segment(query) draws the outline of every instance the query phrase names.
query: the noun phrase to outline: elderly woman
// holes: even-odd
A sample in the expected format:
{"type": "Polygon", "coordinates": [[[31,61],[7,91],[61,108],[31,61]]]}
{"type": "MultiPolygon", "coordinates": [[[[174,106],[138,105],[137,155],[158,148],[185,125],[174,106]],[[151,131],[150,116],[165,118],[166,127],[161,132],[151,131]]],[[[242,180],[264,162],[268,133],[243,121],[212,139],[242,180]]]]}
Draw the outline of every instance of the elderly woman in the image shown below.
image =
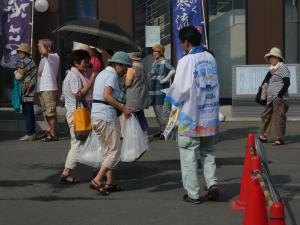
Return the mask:
{"type": "Polygon", "coordinates": [[[71,141],[71,147],[67,156],[65,164],[65,167],[61,176],[61,182],[72,184],[79,182],[75,177],[71,175],[71,171],[75,169],[76,163],[76,159],[79,152],[80,146],[82,145],[82,141],[76,139],[74,134],[73,113],[76,108],[76,101],[80,101],[87,102],[86,97],[90,90],[93,86],[97,74],[93,73],[89,80],[84,75],[88,69],[90,57],[88,52],[84,50],[76,50],[72,52],[72,68],[68,72],[66,77],[63,83],[63,90],[62,90],[64,98],[66,111],[66,118],[70,129],[71,141]]]}
{"type": "Polygon", "coordinates": [[[276,137],[272,145],[280,145],[284,144],[284,139],[286,128],[286,114],[288,110],[288,89],[290,85],[290,72],[288,68],[284,63],[284,59],[279,48],[273,47],[270,52],[265,55],[265,60],[270,63],[270,67],[269,72],[265,79],[263,83],[266,83],[267,87],[267,103],[261,115],[262,123],[259,138],[263,142],[267,142],[267,138],[270,132],[272,119],[275,127],[276,137]]]}
{"type": "Polygon", "coordinates": [[[148,78],[144,71],[143,64],[141,61],[141,52],[132,52],[128,54],[132,62],[132,68],[129,68],[125,77],[126,97],[126,106],[134,109],[133,113],[137,118],[147,139],[148,137],[148,124],[144,114],[144,109],[148,107],[149,103],[148,102],[149,95],[148,84],[148,78]]]}
{"type": "Polygon", "coordinates": [[[101,71],[95,82],[93,93],[92,115],[93,127],[97,135],[102,148],[101,149],[103,156],[103,162],[100,169],[95,177],[90,182],[90,188],[94,189],[102,195],[108,195],[112,192],[122,190],[122,188],[114,182],[113,174],[113,170],[117,165],[120,160],[121,149],[120,134],[120,126],[118,116],[118,111],[123,112],[126,118],[129,118],[133,110],[125,105],[117,101],[117,97],[120,93],[119,81],[119,77],[123,76],[127,71],[128,68],[132,66],[131,61],[127,53],[120,51],[114,54],[111,59],[108,60],[109,64],[103,71],[101,71]],[[106,176],[106,184],[103,182],[106,176]]]}
{"type": "Polygon", "coordinates": [[[165,50],[164,46],[160,44],[156,44],[152,49],[152,53],[154,60],[151,71],[149,74],[150,78],[150,88],[149,86],[150,92],[149,91],[150,99],[150,105],[153,106],[154,112],[158,123],[160,127],[160,134],[158,135],[160,139],[164,139],[164,136],[162,134],[165,128],[168,116],[163,116],[163,109],[164,101],[166,94],[162,90],[170,87],[170,83],[171,79],[175,74],[175,70],[173,66],[165,60],[164,54],[165,50]]]}
{"type": "Polygon", "coordinates": [[[18,56],[19,57],[18,64],[18,70],[16,70],[15,75],[16,79],[21,81],[22,85],[22,97],[21,101],[22,105],[22,109],[25,121],[26,129],[26,135],[18,139],[21,141],[34,141],[36,138],[35,127],[34,104],[34,100],[36,92],[37,71],[37,67],[31,56],[31,49],[30,44],[22,43],[17,50],[18,56]]]}

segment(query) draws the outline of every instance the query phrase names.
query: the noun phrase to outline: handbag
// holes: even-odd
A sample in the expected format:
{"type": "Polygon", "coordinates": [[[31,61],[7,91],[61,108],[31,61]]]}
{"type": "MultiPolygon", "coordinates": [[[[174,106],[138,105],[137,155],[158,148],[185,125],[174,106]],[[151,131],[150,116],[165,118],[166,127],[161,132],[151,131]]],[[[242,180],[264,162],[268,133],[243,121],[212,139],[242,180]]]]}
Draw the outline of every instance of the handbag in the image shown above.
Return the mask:
{"type": "Polygon", "coordinates": [[[73,120],[75,137],[77,140],[81,140],[82,141],[86,140],[90,133],[92,129],[91,122],[91,113],[89,108],[85,106],[84,102],[76,101],[76,108],[73,114],[73,120]],[[78,105],[82,104],[81,105],[81,106],[78,105]]]}
{"type": "Polygon", "coordinates": [[[269,82],[270,79],[272,75],[270,72],[268,72],[265,77],[261,85],[259,86],[258,91],[256,95],[255,100],[257,103],[265,106],[267,103],[267,89],[269,82]]]}
{"type": "Polygon", "coordinates": [[[263,89],[261,85],[258,89],[258,91],[256,95],[255,100],[256,102],[262,105],[266,105],[267,101],[267,99],[262,99],[262,95],[263,89]]]}

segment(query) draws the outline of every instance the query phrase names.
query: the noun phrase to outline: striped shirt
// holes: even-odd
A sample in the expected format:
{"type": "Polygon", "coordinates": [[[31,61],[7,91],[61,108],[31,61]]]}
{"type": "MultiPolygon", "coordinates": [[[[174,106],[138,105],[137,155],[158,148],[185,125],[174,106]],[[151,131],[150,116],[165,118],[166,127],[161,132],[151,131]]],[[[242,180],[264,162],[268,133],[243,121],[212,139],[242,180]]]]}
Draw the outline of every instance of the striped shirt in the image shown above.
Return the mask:
{"type": "MultiPolygon", "coordinates": [[[[279,92],[282,88],[284,84],[282,78],[286,77],[290,78],[290,72],[288,68],[285,64],[283,64],[279,66],[275,73],[275,74],[272,75],[269,82],[267,90],[267,104],[269,104],[277,97],[279,92]]],[[[289,96],[288,91],[283,95],[283,99],[286,100],[287,100],[289,96]]]]}

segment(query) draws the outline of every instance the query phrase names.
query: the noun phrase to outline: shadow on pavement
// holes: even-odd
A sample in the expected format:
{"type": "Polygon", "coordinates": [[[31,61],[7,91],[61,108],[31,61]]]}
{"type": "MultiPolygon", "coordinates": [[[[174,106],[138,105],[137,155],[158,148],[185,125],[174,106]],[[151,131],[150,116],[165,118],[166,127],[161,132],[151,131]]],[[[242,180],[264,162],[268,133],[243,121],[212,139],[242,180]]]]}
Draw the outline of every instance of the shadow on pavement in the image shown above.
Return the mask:
{"type": "Polygon", "coordinates": [[[227,140],[234,140],[243,138],[247,138],[248,134],[248,133],[252,132],[256,134],[259,128],[260,127],[252,126],[254,127],[236,128],[226,129],[225,131],[221,131],[219,135],[219,142],[227,140]]]}

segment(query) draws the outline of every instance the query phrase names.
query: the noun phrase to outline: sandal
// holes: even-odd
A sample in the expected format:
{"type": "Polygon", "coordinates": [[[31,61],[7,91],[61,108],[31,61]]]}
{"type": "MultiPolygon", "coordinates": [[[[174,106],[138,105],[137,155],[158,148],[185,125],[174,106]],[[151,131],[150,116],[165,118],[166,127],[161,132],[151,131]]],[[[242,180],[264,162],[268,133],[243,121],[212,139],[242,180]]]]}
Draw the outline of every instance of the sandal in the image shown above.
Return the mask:
{"type": "Polygon", "coordinates": [[[49,134],[48,136],[42,139],[43,142],[47,142],[58,141],[58,137],[54,136],[53,136],[49,134]]]}
{"type": "Polygon", "coordinates": [[[272,144],[272,145],[276,146],[285,144],[284,143],[284,141],[280,139],[275,140],[272,144]]]}
{"type": "Polygon", "coordinates": [[[99,184],[94,180],[92,180],[89,184],[89,186],[90,188],[98,191],[101,195],[106,196],[110,194],[110,193],[105,187],[103,184],[99,184]]]}
{"type": "Polygon", "coordinates": [[[68,175],[61,175],[61,180],[60,178],[61,183],[70,184],[74,184],[79,183],[79,180],[78,180],[73,176],[70,174],[68,175]]]}
{"type": "Polygon", "coordinates": [[[116,192],[122,191],[126,190],[117,184],[107,184],[106,183],[105,188],[108,192],[116,192]]]}
{"type": "Polygon", "coordinates": [[[267,141],[267,137],[263,136],[264,135],[259,135],[259,140],[264,143],[268,142],[267,141]]]}

